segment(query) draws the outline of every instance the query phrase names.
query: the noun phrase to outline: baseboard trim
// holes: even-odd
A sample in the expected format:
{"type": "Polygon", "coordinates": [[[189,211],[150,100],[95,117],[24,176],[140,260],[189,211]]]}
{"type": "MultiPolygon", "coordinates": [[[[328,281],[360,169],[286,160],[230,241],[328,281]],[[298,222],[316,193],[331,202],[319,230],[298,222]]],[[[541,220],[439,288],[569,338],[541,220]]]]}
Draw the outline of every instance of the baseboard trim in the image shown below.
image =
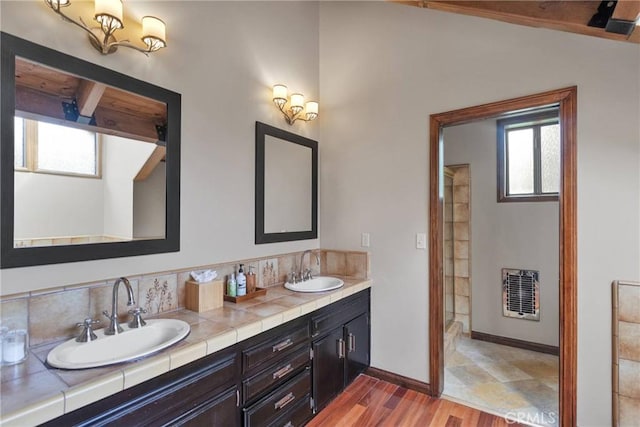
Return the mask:
{"type": "Polygon", "coordinates": [[[370,376],[409,389],[429,395],[431,394],[431,389],[429,384],[421,381],[410,378],[377,368],[369,367],[365,373],[370,376]]]}
{"type": "Polygon", "coordinates": [[[474,331],[472,330],[470,335],[471,339],[475,339],[513,347],[554,355],[559,355],[559,347],[510,338],[474,331]]]}

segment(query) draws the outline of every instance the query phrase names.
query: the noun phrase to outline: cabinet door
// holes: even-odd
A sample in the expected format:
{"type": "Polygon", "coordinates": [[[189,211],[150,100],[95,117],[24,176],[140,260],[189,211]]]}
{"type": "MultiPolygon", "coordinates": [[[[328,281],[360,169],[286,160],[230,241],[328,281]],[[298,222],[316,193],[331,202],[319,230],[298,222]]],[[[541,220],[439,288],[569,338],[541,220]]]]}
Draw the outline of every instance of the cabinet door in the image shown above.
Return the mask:
{"type": "Polygon", "coordinates": [[[346,359],[347,357],[346,378],[346,384],[351,383],[358,375],[366,370],[370,363],[370,347],[369,318],[367,312],[354,319],[345,325],[346,359]]]}
{"type": "Polygon", "coordinates": [[[238,388],[234,387],[217,396],[179,419],[169,423],[166,425],[177,426],[200,427],[222,426],[229,427],[240,425],[240,413],[238,407],[238,388]]]}
{"type": "Polygon", "coordinates": [[[317,412],[321,409],[343,389],[344,385],[344,351],[343,328],[341,327],[334,330],[323,338],[313,342],[313,387],[314,411],[317,412]]]}

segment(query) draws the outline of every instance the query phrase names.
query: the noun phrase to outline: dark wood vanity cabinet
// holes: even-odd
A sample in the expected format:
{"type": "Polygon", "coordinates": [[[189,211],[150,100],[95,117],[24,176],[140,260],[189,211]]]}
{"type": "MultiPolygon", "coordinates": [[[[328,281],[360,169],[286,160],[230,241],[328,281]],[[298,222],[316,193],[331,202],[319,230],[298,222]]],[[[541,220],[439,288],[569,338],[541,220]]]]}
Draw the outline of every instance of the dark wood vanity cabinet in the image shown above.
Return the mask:
{"type": "Polygon", "coordinates": [[[369,296],[368,292],[351,300],[347,300],[343,306],[312,317],[312,328],[316,328],[315,338],[312,343],[313,353],[313,386],[314,412],[318,412],[323,408],[360,374],[369,366],[370,358],[370,347],[369,296]]]}
{"type": "Polygon", "coordinates": [[[239,407],[240,392],[237,381],[239,377],[239,357],[235,346],[171,371],[158,377],[113,395],[48,422],[45,426],[131,426],[135,425],[154,426],[184,425],[191,426],[210,426],[215,425],[240,426],[239,407]]]}
{"type": "Polygon", "coordinates": [[[271,426],[292,427],[304,425],[348,384],[369,366],[369,308],[370,290],[361,292],[241,342],[231,347],[215,353],[48,422],[46,426],[197,426],[252,427],[271,426]]]}

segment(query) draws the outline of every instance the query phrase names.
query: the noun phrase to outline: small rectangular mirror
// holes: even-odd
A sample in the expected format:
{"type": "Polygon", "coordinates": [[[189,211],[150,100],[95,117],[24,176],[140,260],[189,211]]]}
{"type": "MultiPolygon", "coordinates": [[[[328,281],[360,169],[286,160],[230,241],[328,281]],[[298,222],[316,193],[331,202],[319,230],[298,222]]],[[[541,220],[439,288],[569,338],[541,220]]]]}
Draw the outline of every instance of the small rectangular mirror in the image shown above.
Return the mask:
{"type": "Polygon", "coordinates": [[[256,121],[256,205],[255,244],[312,239],[317,238],[317,187],[318,145],[315,141],[256,121]]]}

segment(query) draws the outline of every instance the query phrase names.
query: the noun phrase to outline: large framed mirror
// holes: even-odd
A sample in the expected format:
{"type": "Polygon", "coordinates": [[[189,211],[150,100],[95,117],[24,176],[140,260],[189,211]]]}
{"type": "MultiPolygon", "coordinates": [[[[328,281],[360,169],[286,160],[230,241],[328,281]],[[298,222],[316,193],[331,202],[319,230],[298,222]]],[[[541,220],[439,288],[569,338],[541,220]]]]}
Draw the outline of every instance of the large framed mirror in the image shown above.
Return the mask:
{"type": "Polygon", "coordinates": [[[268,125],[260,122],[256,122],[256,159],[255,192],[255,243],[259,244],[299,240],[313,239],[317,238],[317,187],[318,165],[318,142],[268,125]]]}
{"type": "Polygon", "coordinates": [[[1,73],[2,95],[0,118],[0,176],[1,268],[8,268],[179,251],[180,225],[180,140],[181,96],[174,92],[1,32],[1,73]]]}

